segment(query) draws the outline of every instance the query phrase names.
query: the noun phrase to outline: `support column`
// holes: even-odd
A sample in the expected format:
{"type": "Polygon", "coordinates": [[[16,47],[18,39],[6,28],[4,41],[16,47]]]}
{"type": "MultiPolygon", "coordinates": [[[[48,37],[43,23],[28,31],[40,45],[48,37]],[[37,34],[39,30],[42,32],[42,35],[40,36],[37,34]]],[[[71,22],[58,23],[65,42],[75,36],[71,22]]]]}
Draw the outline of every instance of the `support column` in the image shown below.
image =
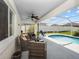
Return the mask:
{"type": "Polygon", "coordinates": [[[37,23],[35,23],[34,28],[34,32],[37,38],[38,34],[37,31],[38,33],[38,27],[37,23]]]}

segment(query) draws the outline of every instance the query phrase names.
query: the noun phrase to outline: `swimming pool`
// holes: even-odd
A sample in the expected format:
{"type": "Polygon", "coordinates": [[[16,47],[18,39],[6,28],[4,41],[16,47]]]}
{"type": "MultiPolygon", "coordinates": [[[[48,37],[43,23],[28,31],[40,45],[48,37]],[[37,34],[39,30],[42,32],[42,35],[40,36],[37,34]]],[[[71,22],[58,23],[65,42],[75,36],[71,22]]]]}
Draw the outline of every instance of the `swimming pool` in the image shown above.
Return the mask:
{"type": "Polygon", "coordinates": [[[73,44],[79,44],[79,38],[69,36],[61,35],[50,35],[47,37],[53,38],[55,40],[67,42],[71,42],[73,44]]]}

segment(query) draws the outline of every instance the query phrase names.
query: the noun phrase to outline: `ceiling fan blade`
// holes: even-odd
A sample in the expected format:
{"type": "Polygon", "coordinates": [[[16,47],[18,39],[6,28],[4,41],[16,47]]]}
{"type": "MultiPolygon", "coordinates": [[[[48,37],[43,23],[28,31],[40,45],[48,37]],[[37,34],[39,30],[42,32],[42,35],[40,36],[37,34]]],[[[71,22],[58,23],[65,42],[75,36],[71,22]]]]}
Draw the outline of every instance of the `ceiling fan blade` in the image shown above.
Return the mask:
{"type": "Polygon", "coordinates": [[[36,15],[35,19],[39,20],[39,17],[37,16],[36,15]]]}

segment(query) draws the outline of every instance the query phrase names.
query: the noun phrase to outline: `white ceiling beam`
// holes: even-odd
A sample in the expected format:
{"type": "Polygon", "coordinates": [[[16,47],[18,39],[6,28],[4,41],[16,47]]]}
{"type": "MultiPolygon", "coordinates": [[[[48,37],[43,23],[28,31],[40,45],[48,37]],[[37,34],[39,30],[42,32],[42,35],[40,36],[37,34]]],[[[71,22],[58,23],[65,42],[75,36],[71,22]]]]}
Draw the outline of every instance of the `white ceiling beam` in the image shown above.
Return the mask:
{"type": "Polygon", "coordinates": [[[79,4],[77,3],[79,0],[68,0],[62,4],[55,9],[50,12],[40,19],[38,22],[42,21],[46,19],[48,19],[57,15],[69,9],[74,7],[75,6],[79,4]]]}

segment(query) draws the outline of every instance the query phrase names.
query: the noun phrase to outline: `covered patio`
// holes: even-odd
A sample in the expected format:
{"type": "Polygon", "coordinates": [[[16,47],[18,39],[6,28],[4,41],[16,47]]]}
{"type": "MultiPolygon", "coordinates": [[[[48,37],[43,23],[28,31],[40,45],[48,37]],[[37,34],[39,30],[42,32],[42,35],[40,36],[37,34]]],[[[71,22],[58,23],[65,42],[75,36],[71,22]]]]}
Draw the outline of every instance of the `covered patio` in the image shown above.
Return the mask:
{"type": "MultiPolygon", "coordinates": [[[[75,7],[79,6],[79,1],[79,0],[2,0],[4,1],[6,6],[7,6],[7,10],[8,10],[6,15],[9,15],[5,18],[7,18],[7,27],[5,26],[7,29],[7,37],[3,39],[0,39],[3,41],[0,41],[0,59],[11,59],[13,55],[16,51],[16,41],[17,39],[15,38],[21,37],[21,34],[27,35],[27,33],[31,33],[34,35],[31,37],[36,36],[35,39],[38,39],[39,37],[39,33],[41,29],[40,26],[41,22],[45,23],[45,20],[48,20],[46,19],[50,20],[50,19],[53,21],[56,20],[60,20],[58,19],[52,19],[50,18],[59,17],[63,19],[66,19],[69,23],[70,21],[70,27],[67,27],[62,30],[67,31],[69,30],[71,35],[73,31],[72,29],[74,29],[75,30],[72,24],[72,22],[68,16],[64,17],[60,16],[59,15],[67,11],[68,10],[69,10],[75,7]]],[[[42,50],[44,51],[42,51],[43,53],[41,54],[45,54],[46,58],[41,58],[42,59],[79,59],[79,45],[71,45],[73,44],[63,46],[52,40],[47,38],[47,36],[45,36],[40,39],[45,41],[41,41],[43,47],[42,50]],[[47,49],[45,49],[43,50],[43,48],[45,48],[47,49]],[[46,44],[46,45],[44,44],[45,42],[46,44]]],[[[29,50],[22,51],[22,54],[21,59],[27,59],[31,58],[29,56],[30,54],[28,53],[32,50],[31,49],[27,49],[29,50]]],[[[30,46],[28,46],[33,49],[33,46],[31,44],[32,41],[36,46],[38,44],[39,46],[36,47],[39,47],[35,49],[40,49],[35,51],[39,52],[41,48],[38,48],[41,46],[39,44],[40,42],[40,40],[38,40],[34,41],[36,40],[31,41],[33,40],[26,40],[30,42],[31,47],[30,46]],[[38,41],[39,41],[39,42],[36,42],[38,41]]],[[[50,26],[47,26],[45,29],[43,26],[44,30],[48,31],[52,30],[50,31],[56,30],[54,31],[59,31],[59,29],[60,29],[61,32],[61,30],[63,26],[61,26],[61,29],[59,28],[58,30],[58,27],[55,28],[57,29],[52,29],[56,27],[50,28],[50,26]],[[47,30],[47,28],[49,29],[51,30],[47,30]]],[[[79,7],[78,8],[78,12],[77,15],[78,13],[77,17],[79,14],[79,7]]],[[[2,35],[6,33],[4,33],[0,34],[1,35],[5,36],[4,35],[2,35]]],[[[24,45],[23,47],[26,46],[24,47],[29,47],[27,46],[24,45]]],[[[38,55],[39,57],[39,54],[35,54],[38,55]]],[[[0,0],[0,1],[1,3],[2,1],[0,0]]],[[[48,22],[49,24],[51,23],[49,22],[48,22]]],[[[44,24],[43,24],[44,26],[46,25],[44,24]]],[[[75,29],[78,30],[78,28],[75,29]]],[[[2,29],[1,29],[2,31],[4,30],[2,29]]],[[[64,22],[66,21],[61,21],[64,22]]],[[[36,58],[39,59],[40,59],[40,58],[36,58]]],[[[3,15],[2,13],[1,15],[3,15]]],[[[76,20],[75,22],[77,22],[76,20]]],[[[56,23],[58,23],[57,21],[56,23]]],[[[56,25],[55,23],[54,25],[56,25]]],[[[20,42],[22,42],[21,40],[20,42]]],[[[71,11],[68,11],[69,12],[71,11]]]]}

